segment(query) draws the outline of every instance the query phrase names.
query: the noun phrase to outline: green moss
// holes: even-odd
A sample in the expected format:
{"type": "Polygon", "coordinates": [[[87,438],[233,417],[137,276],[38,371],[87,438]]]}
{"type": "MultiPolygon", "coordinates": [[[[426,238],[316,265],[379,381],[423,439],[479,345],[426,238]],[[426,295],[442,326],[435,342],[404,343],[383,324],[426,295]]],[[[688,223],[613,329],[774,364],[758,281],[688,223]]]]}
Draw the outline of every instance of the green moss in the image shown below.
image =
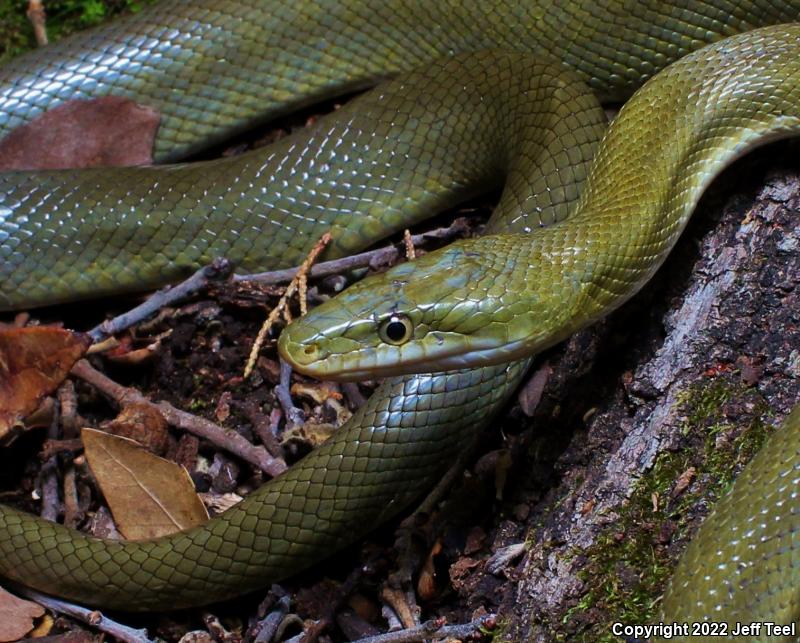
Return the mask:
{"type": "MultiPolygon", "coordinates": [[[[135,12],[155,0],[49,0],[45,4],[47,14],[46,25],[48,37],[51,42],[76,31],[99,24],[105,20],[123,13],[135,12]]],[[[16,0],[12,2],[0,3],[0,64],[14,56],[36,47],[32,26],[26,15],[27,3],[23,0],[16,0]]]]}
{"type": "Polygon", "coordinates": [[[593,642],[618,641],[611,633],[611,623],[636,624],[657,622],[660,597],[677,561],[678,554],[671,551],[667,543],[687,541],[700,522],[690,520],[694,508],[703,500],[712,505],[728,488],[743,462],[748,461],[762,445],[769,430],[763,419],[769,415],[769,407],[755,390],[719,378],[687,390],[679,401],[681,411],[685,416],[684,431],[690,444],[678,451],[661,453],[653,467],[638,482],[632,495],[611,528],[601,535],[590,550],[579,554],[587,558],[587,565],[581,576],[588,590],[580,602],[565,614],[563,621],[566,632],[553,632],[554,639],[593,642]],[[676,483],[692,466],[696,470],[694,481],[685,492],[672,497],[676,483]],[[746,410],[749,420],[730,421],[726,416],[726,406],[733,403],[746,410]]]}

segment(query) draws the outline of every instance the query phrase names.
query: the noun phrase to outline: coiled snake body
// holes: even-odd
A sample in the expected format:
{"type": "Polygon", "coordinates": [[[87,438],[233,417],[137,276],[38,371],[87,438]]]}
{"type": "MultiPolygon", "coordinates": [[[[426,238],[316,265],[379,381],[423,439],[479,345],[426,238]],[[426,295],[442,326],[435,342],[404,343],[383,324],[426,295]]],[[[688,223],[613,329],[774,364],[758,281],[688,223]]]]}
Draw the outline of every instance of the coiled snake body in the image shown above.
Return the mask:
{"type": "MultiPolygon", "coordinates": [[[[65,98],[110,93],[132,96],[161,110],[163,118],[155,148],[158,160],[170,160],[241,128],[244,124],[414,68],[270,149],[194,166],[0,174],[0,306],[9,309],[160,285],[221,254],[249,269],[295,264],[327,228],[335,234],[330,256],[342,255],[485,188],[503,183],[503,196],[489,228],[506,236],[484,238],[394,269],[389,295],[379,289],[364,315],[365,285],[344,296],[341,309],[326,305],[282,340],[282,351],[302,369],[319,369],[319,357],[354,376],[367,372],[404,373],[419,367],[462,369],[387,380],[332,441],[230,510],[202,527],[158,540],[120,543],[94,539],[4,507],[0,509],[0,573],[48,592],[99,605],[129,609],[176,607],[220,600],[290,575],[357,538],[370,526],[395,514],[438,476],[441,462],[492,417],[522,377],[530,354],[567,336],[624,301],[646,281],[669,251],[703,189],[721,168],[754,144],[800,132],[800,27],[789,25],[756,31],[704,49],[675,65],[636,95],[606,137],[574,216],[569,216],[588,173],[605,118],[584,82],[603,97],[622,98],[664,66],[709,42],[756,27],[800,20],[800,2],[576,2],[557,7],[545,2],[303,3],[165,2],[118,24],[19,59],[0,72],[0,131],[6,131],[65,98]],[[402,318],[420,336],[409,342],[373,341],[385,317],[403,305],[402,318]],[[431,295],[421,309],[407,308],[414,295],[431,295]],[[497,285],[509,273],[514,287],[497,285]],[[348,354],[363,358],[351,367],[348,354]]],[[[791,582],[761,573],[756,563],[746,567],[755,578],[715,596],[708,578],[692,583],[698,596],[673,591],[666,599],[666,616],[692,621],[719,607],[724,618],[768,616],[785,623],[796,618],[798,606],[791,582]]],[[[789,518],[756,556],[794,559],[789,518]]],[[[747,485],[744,502],[788,510],[792,504],[771,487],[747,485]]],[[[800,464],[776,457],[772,441],[760,465],[767,478],[785,476],[800,464]]],[[[691,578],[705,551],[698,557],[672,581],[676,588],[691,578]]],[[[780,435],[795,441],[800,425],[796,414],[780,435]]],[[[760,536],[752,532],[735,545],[747,550],[760,536]]],[[[721,546],[719,556],[740,556],[721,546]]]]}

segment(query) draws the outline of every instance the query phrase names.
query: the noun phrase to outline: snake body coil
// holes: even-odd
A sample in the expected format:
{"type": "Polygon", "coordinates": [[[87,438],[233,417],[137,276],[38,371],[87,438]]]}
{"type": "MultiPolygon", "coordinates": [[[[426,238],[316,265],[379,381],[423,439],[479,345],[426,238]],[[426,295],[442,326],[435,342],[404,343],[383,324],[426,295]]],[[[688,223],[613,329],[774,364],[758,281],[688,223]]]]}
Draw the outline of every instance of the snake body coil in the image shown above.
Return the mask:
{"type": "MultiPolygon", "coordinates": [[[[625,111],[634,114],[647,102],[669,115],[670,101],[723,103],[714,141],[692,146],[703,118],[680,124],[676,143],[662,140],[666,155],[642,154],[625,173],[627,151],[635,150],[643,119],[619,120],[601,151],[577,216],[567,218],[583,184],[602,124],[602,113],[583,85],[584,81],[603,97],[623,97],[664,66],[709,42],[757,27],[800,19],[800,2],[577,2],[557,7],[545,2],[439,3],[367,2],[328,3],[305,1],[286,5],[269,2],[166,2],[120,23],[22,58],[0,71],[0,133],[68,98],[109,93],[131,96],[161,110],[163,119],[156,146],[157,159],[169,160],[242,128],[246,123],[371,83],[384,75],[415,68],[271,149],[195,166],[0,174],[0,307],[10,309],[152,286],[177,278],[217,255],[227,255],[248,270],[296,263],[325,230],[334,229],[333,255],[343,254],[504,180],[504,197],[490,225],[493,232],[520,233],[547,223],[537,235],[480,241],[499,276],[528,261],[529,244],[539,244],[530,268],[549,293],[537,291],[546,321],[538,346],[556,341],[620,303],[651,275],[672,245],[704,185],[735,155],[760,140],[800,130],[800,26],[765,30],[714,46],[647,87],[625,111]],[[639,177],[649,171],[645,219],[623,253],[613,250],[623,213],[643,197],[639,177]],[[740,74],[772,80],[757,92],[753,82],[750,111],[732,85],[740,74]],[[572,72],[542,60],[545,55],[568,63],[572,72]],[[689,97],[674,87],[694,81],[689,97]]],[[[473,430],[486,424],[521,379],[532,344],[459,371],[388,379],[333,440],[236,507],[202,527],[158,540],[120,543],[94,539],[4,507],[0,508],[0,573],[42,590],[99,605],[132,609],[175,607],[219,600],[288,576],[359,537],[367,527],[396,513],[436,477],[440,464],[473,430]]],[[[483,309],[468,308],[460,321],[465,329],[494,324],[502,293],[485,292],[483,309]]],[[[670,595],[665,604],[684,620],[701,617],[708,605],[670,595]]],[[[768,592],[785,605],[792,581],[772,584],[768,592]]],[[[508,342],[527,336],[523,327],[499,332],[508,342]]],[[[402,278],[428,264],[397,268],[402,278]]],[[[317,313],[336,326],[338,312],[317,313]]],[[[463,275],[455,273],[449,285],[460,289],[463,275]]],[[[729,609],[721,597],[712,606],[729,609]]],[[[465,255],[458,245],[450,257],[465,255]]]]}

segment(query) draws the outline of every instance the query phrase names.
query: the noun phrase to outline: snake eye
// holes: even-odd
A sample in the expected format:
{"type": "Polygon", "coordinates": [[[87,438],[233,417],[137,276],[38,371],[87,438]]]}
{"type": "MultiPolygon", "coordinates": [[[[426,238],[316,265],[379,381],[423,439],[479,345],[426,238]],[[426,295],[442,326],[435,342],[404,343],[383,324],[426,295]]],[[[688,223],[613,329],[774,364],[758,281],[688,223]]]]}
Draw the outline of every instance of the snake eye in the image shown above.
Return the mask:
{"type": "Polygon", "coordinates": [[[406,315],[393,314],[382,322],[378,332],[381,340],[389,344],[396,345],[400,345],[406,342],[411,338],[413,329],[411,321],[406,315]]]}

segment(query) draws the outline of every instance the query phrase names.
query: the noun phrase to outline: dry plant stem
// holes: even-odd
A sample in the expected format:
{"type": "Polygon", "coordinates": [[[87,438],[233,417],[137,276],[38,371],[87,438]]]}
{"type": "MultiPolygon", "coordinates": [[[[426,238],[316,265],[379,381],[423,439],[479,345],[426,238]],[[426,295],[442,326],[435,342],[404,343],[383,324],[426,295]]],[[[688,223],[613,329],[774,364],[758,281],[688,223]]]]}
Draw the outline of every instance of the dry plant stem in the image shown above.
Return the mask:
{"type": "Polygon", "coordinates": [[[416,603],[410,605],[407,597],[402,590],[392,588],[385,586],[381,592],[381,599],[390,606],[406,629],[415,627],[419,624],[418,617],[419,609],[416,603]]]}
{"type": "Polygon", "coordinates": [[[241,402],[236,402],[235,406],[249,421],[254,432],[270,454],[277,457],[281,457],[282,449],[273,431],[271,419],[261,412],[258,405],[255,401],[249,399],[241,402]]]}
{"type": "MultiPolygon", "coordinates": [[[[323,277],[342,273],[349,270],[387,264],[400,258],[401,254],[396,246],[391,245],[385,247],[345,257],[316,264],[308,272],[308,277],[313,278],[323,277]]],[[[424,246],[426,242],[433,240],[446,241],[464,234],[469,228],[465,218],[458,218],[449,226],[421,234],[410,236],[415,247],[424,246]]],[[[276,285],[289,282],[298,274],[299,268],[286,269],[248,275],[234,275],[233,282],[254,281],[267,285],[276,285]]]]}
{"type": "Polygon", "coordinates": [[[286,643],[291,643],[291,641],[302,641],[302,643],[310,643],[309,632],[305,629],[307,624],[296,614],[291,613],[285,616],[280,623],[274,636],[274,641],[280,641],[283,637],[285,632],[290,626],[295,625],[304,628],[304,632],[286,641],[286,643]]]}
{"type": "Polygon", "coordinates": [[[484,629],[493,629],[496,621],[496,615],[490,614],[476,619],[470,623],[458,625],[443,625],[440,620],[432,620],[412,628],[395,632],[360,639],[354,643],[415,643],[430,640],[436,641],[448,638],[462,640],[484,629]]]}
{"type": "Polygon", "coordinates": [[[261,328],[254,342],[243,374],[245,379],[249,377],[255,366],[257,358],[267,334],[280,314],[287,310],[288,301],[295,292],[300,290],[301,296],[301,305],[302,315],[307,312],[305,308],[306,280],[307,274],[316,259],[330,241],[332,236],[326,231],[312,249],[297,271],[295,276],[289,284],[276,306],[270,313],[261,328]]]}
{"type": "Polygon", "coordinates": [[[290,390],[291,376],[292,370],[290,365],[281,359],[280,362],[280,383],[274,388],[275,395],[280,405],[284,412],[287,422],[287,427],[291,427],[303,423],[305,418],[302,410],[295,406],[291,397],[290,390]]]}
{"type": "Polygon", "coordinates": [[[135,390],[120,385],[95,369],[85,360],[80,360],[72,369],[72,374],[93,385],[121,406],[134,402],[148,405],[158,410],[169,424],[187,431],[216,445],[248,462],[273,477],[285,471],[287,467],[283,462],[270,456],[264,447],[256,447],[238,434],[205,419],[177,409],[167,402],[153,403],[135,390]]]}
{"type": "MultiPolygon", "coordinates": [[[[43,465],[41,469],[41,488],[42,504],[40,514],[42,518],[52,521],[56,521],[61,511],[58,491],[59,487],[57,457],[53,454],[43,465]]],[[[58,439],[60,436],[59,425],[61,415],[56,407],[51,420],[47,435],[48,439],[58,439]]]]}
{"type": "Polygon", "coordinates": [[[105,616],[101,612],[93,610],[71,603],[50,597],[16,583],[9,583],[16,593],[26,597],[53,611],[76,619],[123,642],[130,643],[151,643],[155,639],[150,639],[146,629],[135,629],[117,622],[105,616]]]}
{"type": "Polygon", "coordinates": [[[77,437],[79,433],[77,422],[77,396],[72,381],[66,380],[60,386],[57,393],[59,404],[61,411],[62,439],[71,439],[77,437]]]}
{"type": "Polygon", "coordinates": [[[38,46],[43,46],[48,44],[48,38],[46,30],[46,13],[43,5],[42,0],[29,0],[28,7],[26,14],[33,27],[35,38],[38,46]]]}
{"type": "Polygon", "coordinates": [[[410,261],[416,259],[415,245],[411,234],[409,230],[405,228],[404,233],[404,242],[406,259],[410,261]]]}
{"type": "Polygon", "coordinates": [[[63,485],[64,507],[64,524],[69,527],[75,528],[83,514],[80,509],[77,491],[75,465],[69,464],[65,469],[63,485]]]}
{"type": "Polygon", "coordinates": [[[393,609],[386,604],[383,604],[381,610],[381,614],[388,624],[388,631],[390,632],[399,631],[405,629],[393,609]]]}
{"type": "Polygon", "coordinates": [[[226,629],[217,616],[211,613],[207,612],[202,615],[202,618],[207,630],[214,641],[221,643],[233,643],[236,641],[241,641],[241,637],[234,634],[230,631],[226,629]]]}
{"type": "Polygon", "coordinates": [[[43,444],[39,455],[40,459],[45,460],[53,456],[63,452],[73,458],[83,451],[83,446],[82,441],[78,438],[74,438],[63,440],[55,440],[47,439],[43,444]]]}
{"type": "Polygon", "coordinates": [[[265,617],[260,622],[257,626],[258,633],[254,639],[254,643],[269,643],[273,638],[282,622],[289,612],[291,602],[289,596],[281,596],[273,607],[272,611],[265,617]]]}
{"type": "Polygon", "coordinates": [[[175,286],[157,292],[150,296],[146,301],[127,312],[103,323],[90,330],[88,334],[96,342],[122,331],[148,318],[166,306],[172,305],[208,288],[210,281],[221,281],[228,278],[232,271],[232,264],[228,260],[219,258],[196,272],[186,280],[175,286]]]}

